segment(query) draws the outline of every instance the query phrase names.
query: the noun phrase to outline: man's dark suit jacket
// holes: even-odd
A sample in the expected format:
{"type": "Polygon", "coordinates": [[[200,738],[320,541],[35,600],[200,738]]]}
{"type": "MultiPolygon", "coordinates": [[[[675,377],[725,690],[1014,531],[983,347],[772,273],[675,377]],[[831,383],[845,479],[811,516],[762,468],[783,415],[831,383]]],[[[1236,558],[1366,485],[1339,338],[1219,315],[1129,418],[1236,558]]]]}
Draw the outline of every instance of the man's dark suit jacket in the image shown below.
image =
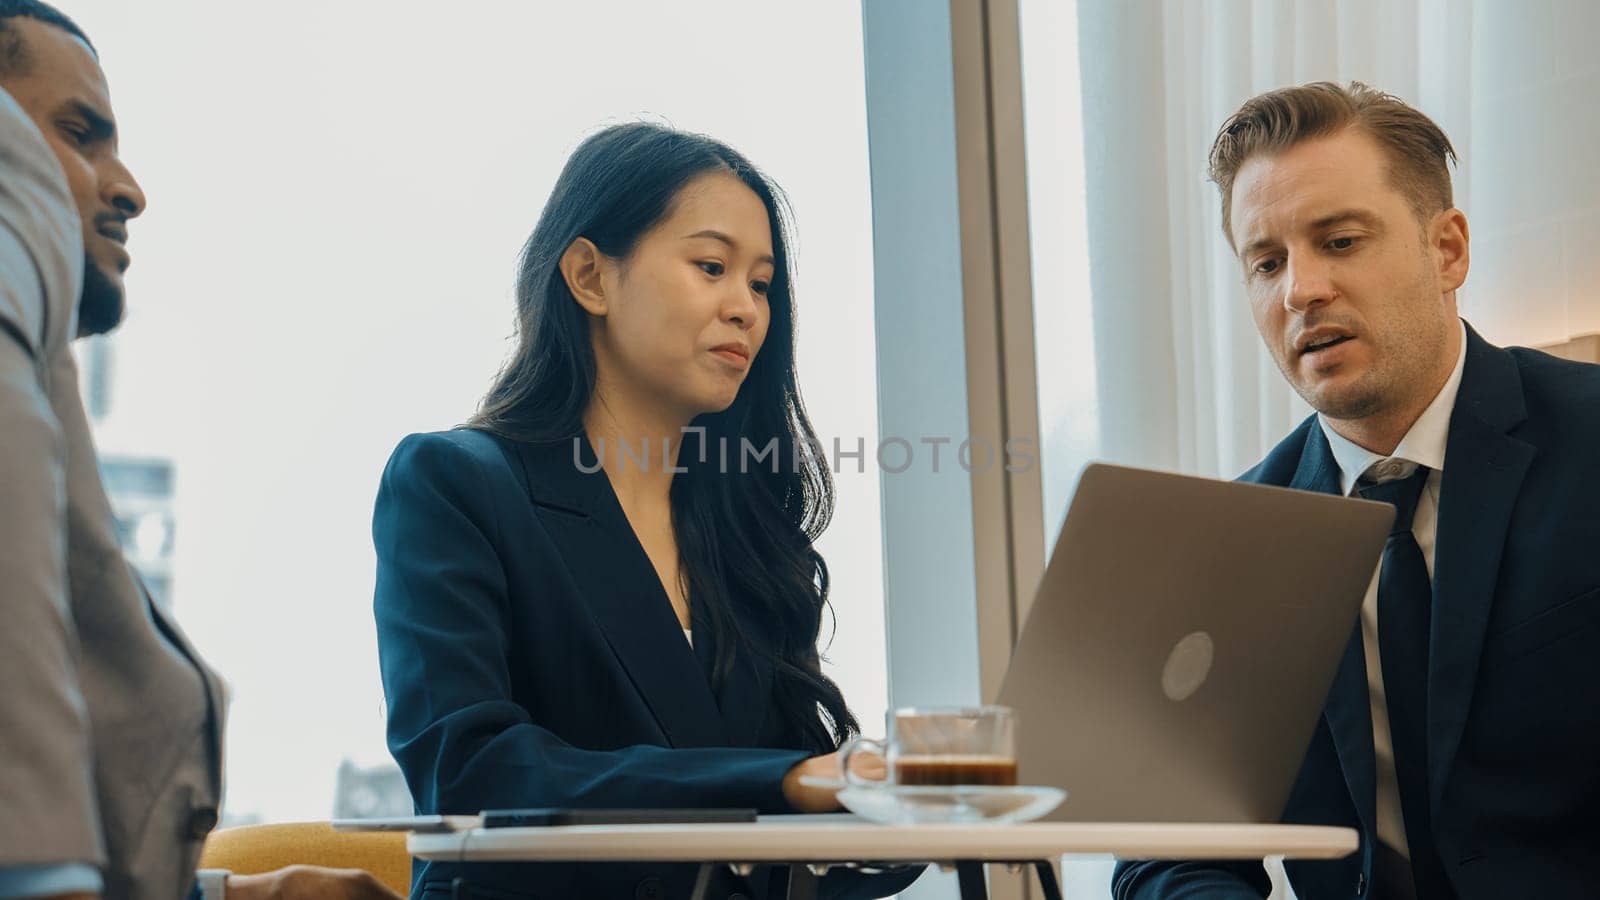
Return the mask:
{"type": "MultiPolygon", "coordinates": [[[[1533,350],[1492,347],[1468,327],[1464,372],[1450,424],[1440,495],[1429,669],[1427,743],[1430,794],[1437,850],[1456,893],[1463,900],[1600,898],[1600,395],[1600,366],[1567,362],[1533,350]]],[[[1368,697],[1359,628],[1341,665],[1283,817],[1285,822],[1349,826],[1361,832],[1361,850],[1342,861],[1286,863],[1291,882],[1301,900],[1361,897],[1373,880],[1375,768],[1368,697]]],[[[1269,886],[1260,864],[1138,862],[1119,865],[1112,885],[1118,899],[1262,896],[1269,886]]],[[[1314,415],[1241,480],[1337,494],[1340,472],[1314,415]]]]}
{"type": "MultiPolygon", "coordinates": [[[[692,649],[603,472],[584,474],[575,463],[573,442],[539,445],[511,442],[479,430],[408,436],[396,449],[382,478],[373,524],[378,563],[375,609],[391,751],[405,774],[418,813],[466,814],[505,808],[755,808],[764,813],[794,813],[781,792],[782,777],[811,754],[772,701],[773,668],[757,654],[741,651],[719,694],[710,689],[711,629],[696,616],[692,649]]],[[[694,865],[460,864],[430,861],[415,868],[412,896],[446,897],[458,876],[470,885],[472,897],[687,898],[696,872],[694,865]]],[[[871,880],[843,871],[823,879],[824,896],[883,896],[902,888],[915,874],[871,880]]],[[[766,623],[741,618],[739,625],[756,648],[772,647],[766,623]]],[[[745,885],[729,877],[714,896],[760,893],[765,872],[745,885]]],[[[579,442],[586,468],[594,464],[593,450],[579,442]]]]}

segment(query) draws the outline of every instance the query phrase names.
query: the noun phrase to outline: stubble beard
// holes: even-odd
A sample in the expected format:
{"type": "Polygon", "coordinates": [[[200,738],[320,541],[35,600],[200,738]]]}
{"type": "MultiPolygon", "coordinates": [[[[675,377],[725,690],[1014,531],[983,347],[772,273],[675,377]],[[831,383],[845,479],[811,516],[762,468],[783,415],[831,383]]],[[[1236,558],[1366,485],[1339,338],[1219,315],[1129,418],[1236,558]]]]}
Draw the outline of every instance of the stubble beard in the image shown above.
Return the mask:
{"type": "MultiPolygon", "coordinates": [[[[1373,363],[1354,382],[1331,396],[1319,396],[1313,388],[1289,379],[1298,394],[1311,406],[1329,419],[1347,421],[1369,419],[1412,406],[1422,399],[1418,394],[1438,388],[1432,383],[1448,340],[1447,332],[1452,323],[1447,321],[1434,328],[1431,321],[1423,322],[1413,318],[1405,319],[1411,326],[1401,333],[1390,331],[1381,336],[1370,329],[1366,339],[1374,343],[1373,363]]],[[[1429,297],[1438,298],[1437,285],[1423,268],[1419,272],[1411,292],[1424,305],[1429,297]]]]}
{"type": "Polygon", "coordinates": [[[107,333],[114,329],[122,320],[125,302],[123,289],[118,283],[105,274],[95,261],[86,255],[84,265],[84,278],[78,306],[78,336],[87,336],[107,333]]]}

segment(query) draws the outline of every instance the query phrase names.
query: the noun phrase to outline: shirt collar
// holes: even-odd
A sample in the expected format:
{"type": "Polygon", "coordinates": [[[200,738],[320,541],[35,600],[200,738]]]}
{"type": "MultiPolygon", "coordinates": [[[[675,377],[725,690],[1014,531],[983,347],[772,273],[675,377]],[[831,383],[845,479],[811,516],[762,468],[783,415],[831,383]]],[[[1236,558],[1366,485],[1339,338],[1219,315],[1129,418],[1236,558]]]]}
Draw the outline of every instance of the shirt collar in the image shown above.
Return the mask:
{"type": "Polygon", "coordinates": [[[1319,413],[1318,420],[1340,470],[1341,492],[1347,496],[1351,494],[1358,480],[1374,463],[1387,458],[1397,458],[1438,471],[1443,471],[1450,422],[1463,373],[1466,350],[1465,328],[1457,322],[1461,332],[1461,349],[1453,371],[1437,395],[1400,441],[1393,454],[1387,457],[1372,452],[1343,437],[1332,428],[1327,418],[1319,413]]]}

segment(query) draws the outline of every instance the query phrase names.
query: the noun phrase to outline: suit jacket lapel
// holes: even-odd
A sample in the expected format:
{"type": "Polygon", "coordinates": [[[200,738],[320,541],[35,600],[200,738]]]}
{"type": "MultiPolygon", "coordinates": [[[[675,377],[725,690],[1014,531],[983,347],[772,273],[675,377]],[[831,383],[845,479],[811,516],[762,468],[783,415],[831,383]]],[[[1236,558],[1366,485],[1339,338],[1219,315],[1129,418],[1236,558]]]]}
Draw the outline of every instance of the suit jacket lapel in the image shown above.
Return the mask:
{"type": "MultiPolygon", "coordinates": [[[[1376,767],[1370,704],[1361,627],[1358,619],[1325,703],[1325,713],[1344,775],[1359,817],[1369,833],[1375,828],[1376,767]]],[[[1340,472],[1320,423],[1312,420],[1299,466],[1289,486],[1294,489],[1340,495],[1340,472]]]]}
{"type": "MultiPolygon", "coordinates": [[[[715,694],[728,746],[756,746],[762,738],[761,731],[769,705],[772,668],[769,662],[758,655],[753,647],[744,647],[735,652],[732,669],[715,694]]],[[[716,637],[703,605],[690,603],[694,632],[694,652],[707,681],[711,684],[717,650],[716,637]]],[[[753,623],[741,621],[735,626],[746,635],[759,634],[753,623]]]]}
{"type": "Polygon", "coordinates": [[[223,768],[221,740],[226,719],[227,697],[226,687],[219,676],[207,664],[190,643],[180,628],[168,618],[165,612],[155,603],[141,577],[135,572],[133,576],[146,608],[158,630],[175,649],[188,660],[203,683],[208,706],[209,719],[209,758],[216,785],[222,784],[223,768]]]}
{"type": "Polygon", "coordinates": [[[1319,422],[1313,417],[1308,426],[1305,445],[1295,473],[1288,487],[1298,490],[1336,495],[1340,495],[1340,472],[1330,446],[1319,422]]]}
{"type": "Polygon", "coordinates": [[[1428,755],[1431,804],[1436,818],[1446,778],[1460,742],[1472,696],[1507,530],[1522,480],[1535,455],[1535,447],[1506,433],[1527,417],[1519,372],[1510,354],[1483,341],[1468,327],[1468,346],[1460,388],[1451,421],[1440,494],[1435,561],[1428,692],[1428,755]]]}
{"type": "Polygon", "coordinates": [[[636,537],[586,439],[548,444],[519,444],[531,496],[594,619],[673,747],[719,746],[728,744],[717,705],[696,655],[684,637],[654,568],[636,537]]]}

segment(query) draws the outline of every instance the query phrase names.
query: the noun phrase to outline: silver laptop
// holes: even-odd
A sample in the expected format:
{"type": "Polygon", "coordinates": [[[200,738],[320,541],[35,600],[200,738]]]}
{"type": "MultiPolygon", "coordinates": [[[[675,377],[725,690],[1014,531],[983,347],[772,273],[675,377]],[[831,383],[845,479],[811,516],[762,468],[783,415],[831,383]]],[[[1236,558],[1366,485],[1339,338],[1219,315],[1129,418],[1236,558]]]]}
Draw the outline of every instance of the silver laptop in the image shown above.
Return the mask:
{"type": "Polygon", "coordinates": [[[1395,512],[1388,504],[1098,464],[1086,467],[1006,674],[998,701],[1019,711],[1017,746],[1021,783],[1061,787],[1069,794],[1051,821],[1277,822],[1283,810],[1374,573],[1395,512]]]}

